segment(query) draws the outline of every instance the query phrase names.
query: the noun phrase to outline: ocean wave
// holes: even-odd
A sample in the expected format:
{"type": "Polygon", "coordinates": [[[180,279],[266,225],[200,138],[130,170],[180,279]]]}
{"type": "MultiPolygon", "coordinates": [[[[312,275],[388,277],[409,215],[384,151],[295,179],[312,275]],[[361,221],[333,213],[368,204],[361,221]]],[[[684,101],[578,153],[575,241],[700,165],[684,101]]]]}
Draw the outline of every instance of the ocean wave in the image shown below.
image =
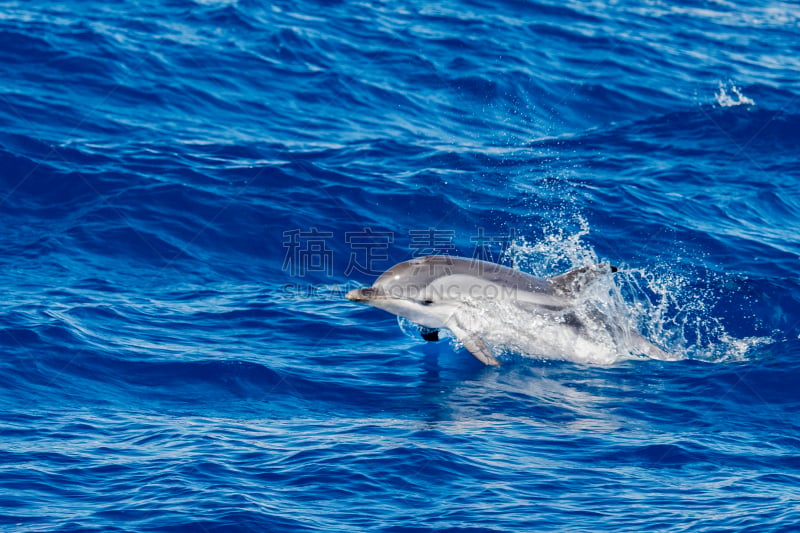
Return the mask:
{"type": "Polygon", "coordinates": [[[382,4],[175,0],[158,2],[7,5],[0,16],[0,291],[0,455],[0,527],[19,531],[496,530],[789,530],[797,523],[796,375],[800,343],[797,156],[796,9],[787,4],[521,3],[516,1],[382,4]],[[682,359],[673,362],[632,358],[560,360],[525,342],[525,326],[499,368],[486,368],[452,343],[423,343],[417,332],[380,311],[356,307],[343,296],[397,262],[428,252],[478,253],[543,277],[602,260],[619,266],[600,299],[617,318],[682,359]],[[389,237],[371,250],[352,239],[369,230],[389,237]],[[495,239],[480,250],[481,236],[495,239]]]}

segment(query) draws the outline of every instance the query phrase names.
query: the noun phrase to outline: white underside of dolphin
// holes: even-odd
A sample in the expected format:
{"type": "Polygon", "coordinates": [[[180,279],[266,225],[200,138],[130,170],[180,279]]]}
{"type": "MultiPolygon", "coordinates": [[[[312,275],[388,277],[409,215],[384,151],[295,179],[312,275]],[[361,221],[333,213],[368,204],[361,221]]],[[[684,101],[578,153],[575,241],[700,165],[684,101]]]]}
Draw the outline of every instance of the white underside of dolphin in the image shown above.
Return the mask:
{"type": "Polygon", "coordinates": [[[525,355],[560,358],[589,362],[610,363],[626,357],[644,356],[659,359],[675,358],[645,339],[625,320],[617,320],[591,292],[601,278],[609,278],[616,269],[605,264],[585,266],[555,277],[543,279],[505,266],[478,260],[452,256],[426,256],[399,263],[382,274],[371,287],[350,291],[346,296],[349,300],[377,307],[420,325],[425,340],[437,340],[439,329],[448,329],[473,356],[486,365],[500,365],[493,350],[519,352],[525,355]]]}

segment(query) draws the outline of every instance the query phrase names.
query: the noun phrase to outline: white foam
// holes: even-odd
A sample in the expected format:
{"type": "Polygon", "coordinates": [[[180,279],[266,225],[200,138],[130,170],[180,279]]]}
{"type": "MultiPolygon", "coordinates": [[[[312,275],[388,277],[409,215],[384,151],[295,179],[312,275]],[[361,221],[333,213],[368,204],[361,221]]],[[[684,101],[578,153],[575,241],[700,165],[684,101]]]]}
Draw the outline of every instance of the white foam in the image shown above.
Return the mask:
{"type": "Polygon", "coordinates": [[[754,100],[743,95],[738,87],[737,87],[731,83],[729,88],[724,84],[720,82],[718,91],[715,95],[717,103],[722,107],[730,107],[742,105],[755,105],[754,100]]]}

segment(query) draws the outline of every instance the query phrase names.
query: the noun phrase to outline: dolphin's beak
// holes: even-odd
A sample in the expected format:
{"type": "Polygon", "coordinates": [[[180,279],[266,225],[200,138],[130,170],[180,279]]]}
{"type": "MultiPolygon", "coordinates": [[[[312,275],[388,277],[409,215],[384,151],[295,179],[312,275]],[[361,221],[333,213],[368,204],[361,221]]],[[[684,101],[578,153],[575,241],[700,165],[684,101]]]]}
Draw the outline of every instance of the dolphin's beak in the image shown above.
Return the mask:
{"type": "Polygon", "coordinates": [[[350,291],[346,294],[346,298],[351,301],[358,302],[366,302],[374,299],[379,294],[378,290],[371,287],[365,288],[355,289],[350,291]]]}

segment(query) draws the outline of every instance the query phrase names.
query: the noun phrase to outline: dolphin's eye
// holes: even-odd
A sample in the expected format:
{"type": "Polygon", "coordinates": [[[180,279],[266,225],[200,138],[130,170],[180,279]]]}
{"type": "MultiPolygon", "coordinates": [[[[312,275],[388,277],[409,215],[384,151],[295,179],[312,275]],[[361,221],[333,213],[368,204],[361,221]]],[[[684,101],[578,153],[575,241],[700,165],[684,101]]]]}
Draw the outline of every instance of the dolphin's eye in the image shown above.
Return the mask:
{"type": "Polygon", "coordinates": [[[426,300],[421,300],[420,303],[425,306],[430,305],[433,303],[433,300],[429,299],[424,299],[426,300]]]}

